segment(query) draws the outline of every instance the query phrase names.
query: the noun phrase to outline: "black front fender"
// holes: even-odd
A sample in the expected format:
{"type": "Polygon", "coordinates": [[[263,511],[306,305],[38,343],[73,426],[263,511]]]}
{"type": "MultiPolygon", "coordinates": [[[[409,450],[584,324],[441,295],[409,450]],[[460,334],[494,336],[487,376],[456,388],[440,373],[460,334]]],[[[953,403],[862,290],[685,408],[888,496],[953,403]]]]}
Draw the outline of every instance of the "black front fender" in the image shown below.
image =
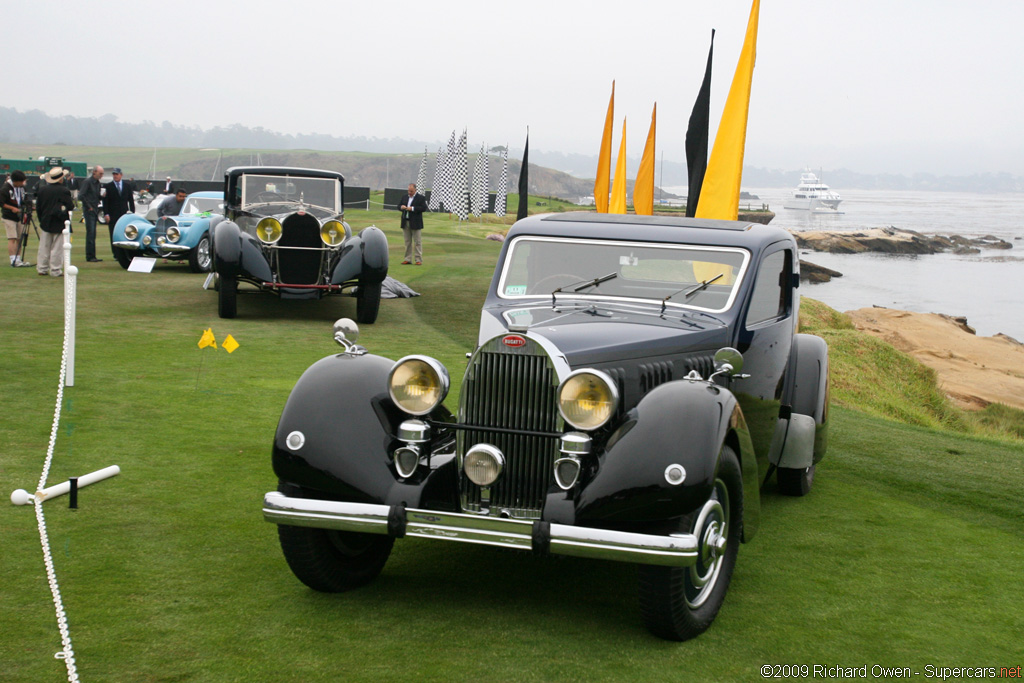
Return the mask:
{"type": "MultiPolygon", "coordinates": [[[[396,437],[399,424],[410,417],[398,409],[387,394],[385,381],[395,361],[371,354],[356,356],[341,354],[322,359],[308,368],[295,385],[285,406],[275,434],[272,457],[274,473],[282,480],[321,492],[325,497],[344,501],[420,506],[428,500],[435,505],[455,509],[454,457],[436,456],[430,468],[422,467],[407,481],[398,477],[390,455],[400,444],[396,437]],[[288,436],[297,431],[303,436],[289,443],[288,436]]],[[[447,411],[440,407],[431,418],[447,419],[447,411]]]]}
{"type": "Polygon", "coordinates": [[[229,220],[223,220],[211,228],[214,263],[214,270],[222,277],[234,277],[245,276],[265,282],[273,281],[270,265],[252,236],[242,231],[237,224],[229,220]]]}
{"type": "Polygon", "coordinates": [[[374,226],[369,226],[347,241],[342,248],[340,257],[331,276],[331,284],[342,284],[355,279],[362,283],[373,284],[381,282],[386,278],[388,271],[388,246],[385,234],[374,226]]]}
{"type": "Polygon", "coordinates": [[[749,511],[755,530],[759,511],[757,465],[741,409],[731,392],[703,381],[681,380],[660,385],[646,395],[611,436],[598,458],[597,473],[587,481],[581,481],[582,488],[576,504],[576,520],[610,523],[654,522],[677,517],[697,509],[711,494],[722,445],[728,443],[736,450],[743,470],[745,509],[749,511]],[[682,484],[670,485],[665,476],[667,467],[674,464],[682,465],[687,473],[682,484]]]}

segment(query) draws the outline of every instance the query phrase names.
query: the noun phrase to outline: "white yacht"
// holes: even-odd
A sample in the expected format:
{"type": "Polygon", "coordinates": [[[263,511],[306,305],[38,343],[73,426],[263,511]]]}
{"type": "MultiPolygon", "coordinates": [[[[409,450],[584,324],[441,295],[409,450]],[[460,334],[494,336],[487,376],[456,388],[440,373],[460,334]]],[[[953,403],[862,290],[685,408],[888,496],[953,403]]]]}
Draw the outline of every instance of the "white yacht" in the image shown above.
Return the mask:
{"type": "Polygon", "coordinates": [[[813,172],[807,171],[802,173],[799,185],[784,202],[783,209],[804,210],[815,212],[838,212],[839,205],[842,200],[839,194],[830,190],[829,186],[821,182],[813,172]]]}

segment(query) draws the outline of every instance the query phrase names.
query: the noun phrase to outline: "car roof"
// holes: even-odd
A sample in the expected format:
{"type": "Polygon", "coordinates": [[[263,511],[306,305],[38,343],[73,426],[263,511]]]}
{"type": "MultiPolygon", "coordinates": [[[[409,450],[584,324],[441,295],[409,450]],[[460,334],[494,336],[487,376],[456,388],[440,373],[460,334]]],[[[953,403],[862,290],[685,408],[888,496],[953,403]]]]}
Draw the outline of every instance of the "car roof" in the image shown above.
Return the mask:
{"type": "Polygon", "coordinates": [[[235,177],[245,174],[272,175],[284,175],[329,178],[337,179],[344,184],[344,176],[339,172],[320,169],[314,169],[294,167],[249,166],[229,167],[225,172],[225,177],[235,177]]]}
{"type": "Polygon", "coordinates": [[[792,240],[792,236],[781,228],[751,222],[655,215],[649,216],[626,214],[600,214],[592,212],[569,212],[530,216],[514,224],[506,237],[507,241],[523,235],[575,238],[610,239],[632,241],[699,244],[704,245],[739,246],[757,251],[760,247],[783,239],[792,240]]]}
{"type": "Polygon", "coordinates": [[[189,197],[210,198],[219,199],[223,199],[224,195],[223,191],[197,191],[189,194],[189,197]]]}

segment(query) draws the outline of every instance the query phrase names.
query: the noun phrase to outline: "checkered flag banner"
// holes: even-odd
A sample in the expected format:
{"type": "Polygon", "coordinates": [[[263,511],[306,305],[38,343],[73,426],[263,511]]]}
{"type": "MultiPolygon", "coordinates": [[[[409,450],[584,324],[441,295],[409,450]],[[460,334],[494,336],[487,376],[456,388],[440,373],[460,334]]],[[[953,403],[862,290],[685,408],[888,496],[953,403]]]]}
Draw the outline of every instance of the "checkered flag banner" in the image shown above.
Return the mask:
{"type": "Polygon", "coordinates": [[[503,218],[506,212],[508,169],[508,154],[507,143],[502,154],[502,168],[500,177],[498,182],[495,206],[495,215],[503,218]]]}
{"type": "Polygon", "coordinates": [[[428,152],[425,146],[424,152],[417,176],[416,183],[417,192],[425,195],[425,190],[427,170],[427,162],[428,152]]]}
{"type": "Polygon", "coordinates": [[[486,145],[482,144],[481,149],[477,157],[474,167],[473,190],[471,198],[472,202],[472,215],[479,217],[486,211],[487,207],[488,171],[487,165],[488,161],[486,150],[486,145]]]}
{"type": "Polygon", "coordinates": [[[469,192],[468,183],[467,136],[465,129],[459,140],[458,146],[453,163],[454,168],[452,189],[454,195],[453,199],[452,212],[458,216],[460,221],[468,220],[468,196],[469,192]]]}
{"type": "Polygon", "coordinates": [[[436,212],[441,208],[442,196],[444,192],[443,187],[443,167],[445,163],[445,157],[444,148],[442,145],[438,150],[436,159],[434,180],[428,207],[431,212],[436,212]]]}
{"type": "Polygon", "coordinates": [[[454,212],[454,201],[455,197],[454,184],[454,174],[457,163],[457,141],[455,129],[453,130],[446,152],[444,166],[442,192],[442,201],[445,212],[454,212]]]}

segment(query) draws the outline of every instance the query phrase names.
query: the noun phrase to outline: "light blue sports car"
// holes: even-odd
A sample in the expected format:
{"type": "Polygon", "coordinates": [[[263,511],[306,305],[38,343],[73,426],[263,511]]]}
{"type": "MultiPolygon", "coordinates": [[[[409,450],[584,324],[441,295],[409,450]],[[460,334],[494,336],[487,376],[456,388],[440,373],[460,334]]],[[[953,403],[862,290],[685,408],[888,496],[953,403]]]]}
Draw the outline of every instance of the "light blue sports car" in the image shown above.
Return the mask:
{"type": "Polygon", "coordinates": [[[123,268],[127,269],[135,255],[168,259],[187,260],[192,272],[209,272],[211,268],[210,232],[212,227],[224,219],[224,193],[217,191],[202,191],[189,194],[178,215],[164,216],[154,220],[138,214],[126,214],[118,220],[113,233],[113,249],[115,257],[123,268]]]}

